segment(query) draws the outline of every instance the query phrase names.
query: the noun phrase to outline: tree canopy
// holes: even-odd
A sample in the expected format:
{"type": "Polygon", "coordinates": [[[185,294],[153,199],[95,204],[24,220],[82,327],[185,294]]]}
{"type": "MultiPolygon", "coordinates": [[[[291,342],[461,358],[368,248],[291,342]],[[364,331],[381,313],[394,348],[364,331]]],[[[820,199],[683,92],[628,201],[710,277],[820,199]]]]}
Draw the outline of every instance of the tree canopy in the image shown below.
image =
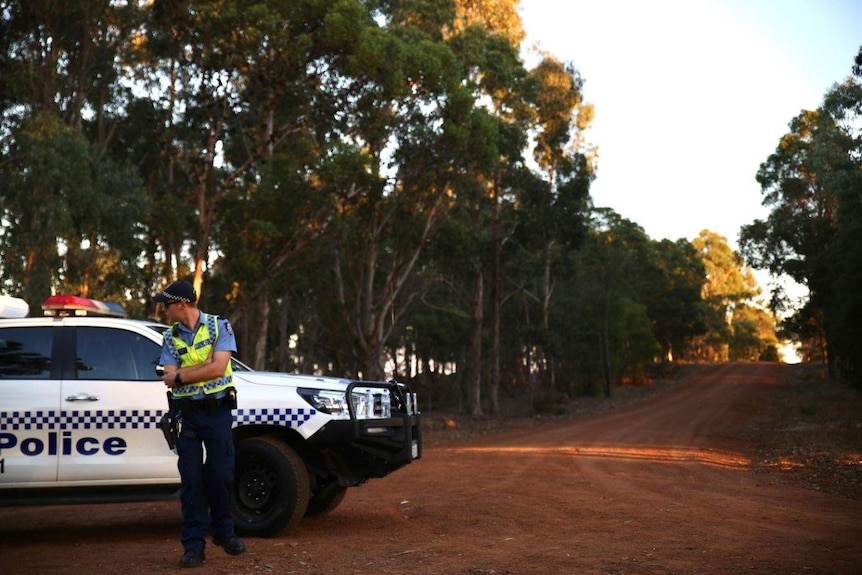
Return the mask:
{"type": "Polygon", "coordinates": [[[742,262],[719,236],[655,242],[636,224],[591,203],[597,151],[584,136],[595,111],[583,95],[584,80],[572,64],[543,53],[532,67],[521,56],[522,29],[515,0],[378,2],[366,0],[159,0],[143,3],[85,0],[71,4],[34,0],[0,0],[0,276],[3,292],[27,298],[34,310],[50,293],[73,293],[123,304],[133,316],[159,316],[150,295],[177,277],[195,282],[204,309],[230,317],[237,329],[240,356],[255,368],[377,378],[400,377],[428,390],[429,401],[454,403],[469,413],[501,413],[506,394],[610,393],[615,384],[644,381],[658,365],[672,360],[757,359],[775,342],[766,318],[759,316],[742,262]]]}
{"type": "MultiPolygon", "coordinates": [[[[826,357],[831,378],[837,377],[839,370],[862,384],[862,349],[856,332],[862,317],[862,296],[858,290],[862,258],[859,237],[862,224],[862,67],[862,51],[860,47],[852,74],[829,90],[818,110],[804,110],[789,123],[790,131],[782,137],[776,150],[761,166],[757,176],[763,192],[763,204],[771,210],[767,218],[745,226],[741,233],[741,248],[751,266],[765,269],[776,276],[787,275],[808,288],[809,295],[803,308],[795,311],[784,321],[786,330],[804,343],[809,358],[826,357]]],[[[782,308],[783,294],[777,291],[772,299],[776,308],[782,308]]]]}

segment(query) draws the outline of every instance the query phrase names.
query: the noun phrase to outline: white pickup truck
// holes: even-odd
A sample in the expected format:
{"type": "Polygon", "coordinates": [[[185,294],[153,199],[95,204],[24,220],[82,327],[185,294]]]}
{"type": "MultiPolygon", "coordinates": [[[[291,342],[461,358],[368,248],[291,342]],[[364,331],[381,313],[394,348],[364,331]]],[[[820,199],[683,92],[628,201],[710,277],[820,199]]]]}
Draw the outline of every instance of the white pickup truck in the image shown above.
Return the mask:
{"type": "MultiPolygon", "coordinates": [[[[9,301],[1,302],[12,317],[0,320],[0,505],[54,504],[143,500],[176,496],[180,486],[176,457],[169,448],[159,424],[168,407],[165,388],[157,374],[163,332],[169,328],[157,322],[126,319],[120,306],[72,296],[53,296],[43,303],[44,317],[20,317],[22,306],[9,301]]],[[[232,508],[238,533],[263,536],[294,527],[303,517],[321,515],[338,507],[349,488],[386,475],[422,457],[420,418],[416,396],[405,384],[253,371],[236,360],[233,367],[239,407],[234,412],[236,471],[232,508]]]]}

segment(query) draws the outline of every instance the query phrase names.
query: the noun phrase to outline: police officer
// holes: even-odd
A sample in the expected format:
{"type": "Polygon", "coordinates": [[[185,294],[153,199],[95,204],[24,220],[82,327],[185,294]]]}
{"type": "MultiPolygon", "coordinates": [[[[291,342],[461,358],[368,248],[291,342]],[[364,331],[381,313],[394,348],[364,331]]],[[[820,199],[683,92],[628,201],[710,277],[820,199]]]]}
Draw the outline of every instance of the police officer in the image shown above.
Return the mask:
{"type": "Polygon", "coordinates": [[[213,543],[233,556],[246,552],[245,544],[235,534],[229,505],[234,474],[234,447],[232,437],[232,409],[236,407],[236,395],[232,383],[231,356],[236,350],[235,338],[229,322],[216,316],[204,313],[197,308],[197,295],[192,285],[184,281],[176,281],[152,298],[155,303],[163,303],[171,328],[165,334],[161,355],[161,363],[165,369],[163,381],[171,391],[172,409],[181,421],[180,435],[177,443],[178,467],[181,479],[180,497],[183,520],[181,537],[184,553],[179,564],[184,567],[196,567],[204,562],[207,531],[211,531],[213,543]]]}

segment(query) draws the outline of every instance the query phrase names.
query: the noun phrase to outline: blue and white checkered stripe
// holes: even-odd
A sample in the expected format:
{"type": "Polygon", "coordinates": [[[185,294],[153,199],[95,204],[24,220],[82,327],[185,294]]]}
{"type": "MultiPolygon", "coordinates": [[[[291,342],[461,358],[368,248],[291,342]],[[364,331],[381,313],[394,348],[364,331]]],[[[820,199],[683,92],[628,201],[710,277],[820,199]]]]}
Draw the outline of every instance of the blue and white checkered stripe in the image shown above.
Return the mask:
{"type": "MultiPolygon", "coordinates": [[[[63,430],[96,429],[140,429],[157,428],[164,411],[160,410],[76,411],[61,412],[52,410],[43,411],[18,411],[0,412],[0,431],[63,430]]],[[[248,425],[274,425],[291,428],[298,428],[316,414],[316,410],[308,408],[266,408],[262,409],[237,409],[234,414],[234,421],[237,426],[248,425]]]]}
{"type": "Polygon", "coordinates": [[[57,430],[102,429],[138,429],[157,428],[161,417],[164,412],[157,410],[81,411],[63,411],[22,411],[0,412],[0,431],[57,430]]]}
{"type": "Polygon", "coordinates": [[[237,409],[234,415],[234,419],[237,426],[248,425],[260,425],[265,424],[281,426],[291,428],[298,428],[316,414],[316,410],[309,408],[299,408],[295,409],[285,408],[264,408],[262,409],[237,409]]]}

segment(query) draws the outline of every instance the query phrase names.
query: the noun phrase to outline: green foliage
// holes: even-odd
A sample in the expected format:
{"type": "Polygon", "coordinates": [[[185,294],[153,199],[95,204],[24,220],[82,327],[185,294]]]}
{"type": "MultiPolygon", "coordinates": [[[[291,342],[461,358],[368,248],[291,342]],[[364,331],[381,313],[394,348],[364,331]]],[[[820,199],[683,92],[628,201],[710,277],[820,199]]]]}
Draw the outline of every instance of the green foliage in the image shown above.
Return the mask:
{"type": "Polygon", "coordinates": [[[136,224],[129,225],[146,207],[135,172],[108,159],[95,159],[87,139],[78,131],[68,126],[51,113],[40,113],[23,123],[15,140],[17,147],[2,167],[4,181],[3,206],[9,225],[3,235],[4,280],[31,302],[41,302],[52,292],[52,283],[60,278],[59,287],[67,292],[89,294],[91,288],[100,287],[106,291],[93,290],[92,295],[102,297],[118,291],[134,266],[136,224]],[[111,251],[117,267],[106,266],[111,251]],[[58,245],[63,244],[65,254],[61,256],[58,245]],[[133,257],[121,257],[120,251],[133,257]]]}
{"type": "Polygon", "coordinates": [[[578,72],[571,66],[552,58],[545,58],[530,74],[529,82],[533,92],[532,97],[534,102],[537,121],[541,131],[537,137],[534,157],[542,168],[555,172],[565,160],[572,135],[573,121],[573,112],[577,111],[582,102],[582,88],[583,82],[578,72]]]}
{"type": "MultiPolygon", "coordinates": [[[[860,263],[859,234],[860,208],[859,191],[862,187],[862,132],[860,128],[862,105],[862,77],[858,73],[841,84],[837,84],[827,93],[821,106],[815,111],[804,111],[792,120],[789,133],[782,137],[776,150],[761,166],[757,176],[763,191],[764,205],[772,209],[766,220],[758,220],[743,228],[740,239],[742,248],[750,264],[767,270],[775,276],[786,275],[808,287],[808,302],[786,322],[785,331],[794,333],[811,350],[824,342],[831,377],[837,377],[838,368],[857,381],[862,381],[862,367],[857,359],[862,351],[856,331],[862,316],[862,298],[858,289],[860,263]]],[[[779,293],[773,295],[773,301],[781,302],[784,297],[779,293]]]]}
{"type": "Polygon", "coordinates": [[[759,291],[751,271],[744,268],[742,258],[729,247],[726,238],[705,230],[692,243],[704,265],[705,277],[702,292],[704,308],[703,313],[706,330],[698,340],[695,356],[708,361],[725,360],[756,360],[763,348],[776,343],[772,319],[762,310],[752,306],[759,291]]]}
{"type": "MultiPolygon", "coordinates": [[[[573,65],[548,55],[530,70],[521,57],[522,30],[514,1],[432,0],[201,0],[124,3],[94,0],[73,3],[7,0],[0,14],[0,161],[2,225],[0,267],[4,289],[37,303],[53,291],[68,291],[121,302],[136,315],[153,315],[151,293],[177,276],[200,283],[203,308],[230,317],[238,330],[241,358],[262,368],[372,377],[403,376],[458,396],[444,401],[471,411],[498,413],[500,396],[528,391],[538,412],[564,411],[568,397],[648,377],[653,365],[671,356],[690,359],[709,346],[737,357],[769,356],[768,318],[746,311],[748,277],[720,239],[703,252],[688,242],[653,242],[639,226],[606,209],[593,209],[590,193],[596,156],[584,136],[594,111],[583,99],[583,79],[573,65]],[[715,291],[717,270],[737,281],[715,291]],[[725,321],[732,310],[737,330],[725,321]]],[[[849,226],[861,208],[845,193],[835,216],[849,226]]],[[[834,244],[859,257],[849,233],[834,244]]],[[[839,289],[852,290],[854,275],[847,273],[839,289]]],[[[852,297],[843,309],[856,314],[852,297]]],[[[853,98],[849,88],[836,99],[853,98]]]]}
{"type": "Polygon", "coordinates": [[[649,367],[660,352],[660,346],[655,337],[650,319],[645,305],[627,298],[619,302],[619,308],[614,315],[611,328],[614,335],[612,346],[613,351],[613,364],[617,366],[620,380],[639,382],[644,381],[649,367]]]}
{"type": "Polygon", "coordinates": [[[732,331],[729,341],[729,358],[733,361],[778,361],[777,347],[778,343],[775,331],[775,323],[771,315],[761,308],[745,304],[736,307],[733,314],[732,323],[732,331]]]}
{"type": "Polygon", "coordinates": [[[664,240],[656,244],[645,267],[646,292],[645,299],[650,319],[653,323],[655,335],[661,347],[661,356],[664,361],[691,359],[694,355],[691,348],[694,339],[703,336],[706,328],[704,315],[707,311],[701,293],[706,280],[706,273],[703,262],[693,245],[685,239],[674,242],[664,240]]]}

